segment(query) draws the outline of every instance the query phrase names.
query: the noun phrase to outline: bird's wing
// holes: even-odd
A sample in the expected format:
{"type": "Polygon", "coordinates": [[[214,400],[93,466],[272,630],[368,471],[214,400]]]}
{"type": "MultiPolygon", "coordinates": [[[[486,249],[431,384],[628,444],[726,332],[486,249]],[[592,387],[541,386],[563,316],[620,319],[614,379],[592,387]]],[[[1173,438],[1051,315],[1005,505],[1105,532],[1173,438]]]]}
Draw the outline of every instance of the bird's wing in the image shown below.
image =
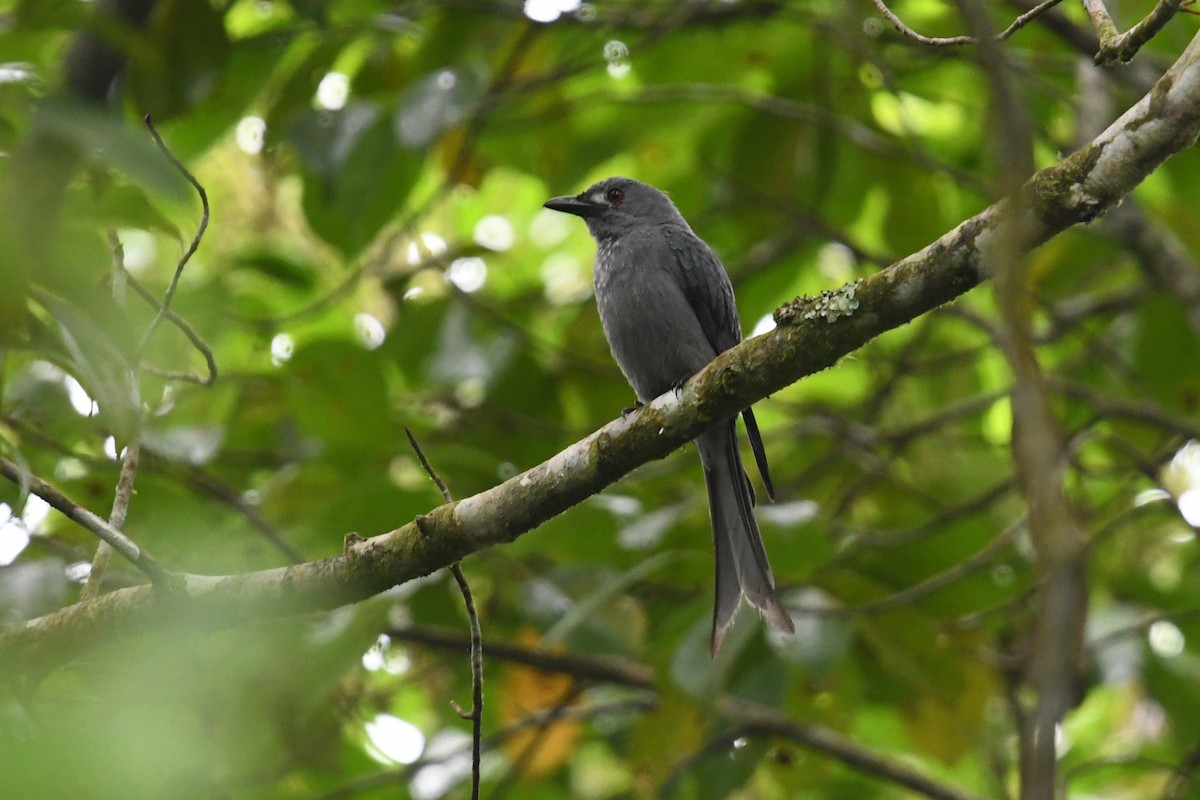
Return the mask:
{"type": "MultiPolygon", "coordinates": [[[[673,255],[679,281],[689,305],[695,314],[707,339],[718,354],[738,344],[743,338],[733,289],[727,273],[714,251],[688,229],[677,225],[668,224],[662,227],[663,235],[673,255]]],[[[769,499],[774,501],[774,491],[768,468],[765,451],[754,416],[749,408],[743,414],[751,447],[769,499]]]]}
{"type": "Polygon", "coordinates": [[[726,272],[719,259],[709,246],[684,227],[669,224],[662,227],[663,235],[673,255],[680,285],[708,340],[718,354],[741,342],[742,334],[733,289],[726,272]]]}

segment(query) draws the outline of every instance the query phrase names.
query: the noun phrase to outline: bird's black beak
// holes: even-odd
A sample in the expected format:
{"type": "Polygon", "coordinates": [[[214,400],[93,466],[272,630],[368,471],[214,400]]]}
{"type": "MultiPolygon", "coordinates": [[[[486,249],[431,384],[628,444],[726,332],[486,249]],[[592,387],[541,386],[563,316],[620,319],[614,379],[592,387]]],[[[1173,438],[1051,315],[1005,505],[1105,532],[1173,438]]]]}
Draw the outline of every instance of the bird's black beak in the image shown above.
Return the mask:
{"type": "Polygon", "coordinates": [[[586,218],[596,214],[604,207],[588,199],[582,195],[578,196],[564,196],[552,198],[544,203],[545,208],[575,215],[586,218]]]}

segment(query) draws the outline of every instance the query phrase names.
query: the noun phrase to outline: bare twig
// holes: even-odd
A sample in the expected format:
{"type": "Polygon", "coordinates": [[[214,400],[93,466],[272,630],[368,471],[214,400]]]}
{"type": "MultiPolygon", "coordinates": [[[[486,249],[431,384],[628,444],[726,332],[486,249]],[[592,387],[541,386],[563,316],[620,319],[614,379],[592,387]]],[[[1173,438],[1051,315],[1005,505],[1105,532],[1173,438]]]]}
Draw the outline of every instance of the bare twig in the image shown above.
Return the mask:
{"type": "MultiPolygon", "coordinates": [[[[470,633],[470,654],[472,677],[472,708],[466,713],[453,699],[449,702],[459,716],[472,722],[472,800],[478,800],[480,792],[482,734],[483,688],[482,638],[479,618],[470,587],[463,573],[459,562],[454,562],[449,567],[463,597],[468,617],[470,633]]],[[[410,429],[405,427],[406,435],[423,468],[438,487],[446,503],[452,503],[453,499],[448,486],[432,466],[410,429]]]]}
{"type": "Polygon", "coordinates": [[[83,527],[93,533],[145,574],[157,585],[166,581],[170,574],[143,549],[118,530],[90,511],[72,500],[52,485],[34,475],[24,472],[15,463],[0,457],[0,474],[17,484],[27,484],[31,493],[40,497],[52,507],[58,510],[83,527]]]}
{"type": "Polygon", "coordinates": [[[1101,52],[1105,50],[1119,36],[1119,32],[1105,5],[1103,0],[1083,0],[1083,4],[1091,18],[1099,39],[1101,52]]]}
{"type": "MultiPolygon", "coordinates": [[[[123,530],[132,496],[140,458],[140,433],[135,433],[126,446],[122,457],[121,468],[108,523],[115,530],[123,530]]],[[[99,595],[104,574],[111,556],[112,548],[107,542],[102,540],[97,547],[87,579],[80,593],[80,601],[90,600],[99,595]]]]}
{"type": "MultiPolygon", "coordinates": [[[[167,309],[165,316],[189,341],[205,360],[208,374],[204,376],[184,372],[164,370],[144,363],[139,365],[141,369],[169,380],[175,380],[198,384],[204,386],[214,385],[218,375],[216,362],[211,347],[206,343],[189,323],[172,310],[167,309]]],[[[164,307],[153,294],[131,275],[125,272],[125,278],[129,286],[157,311],[161,314],[164,307]]]]}
{"type": "MultiPolygon", "coordinates": [[[[951,37],[927,37],[912,29],[881,0],[873,0],[874,4],[881,14],[905,37],[925,45],[942,47],[980,44],[983,39],[970,35],[963,35],[951,37]]],[[[1012,23],[1000,33],[987,38],[993,42],[1005,41],[1017,31],[1039,16],[1058,4],[1062,0],[1046,0],[1016,17],[1012,23]]]]}
{"type": "Polygon", "coordinates": [[[1084,5],[1092,19],[1101,45],[1094,58],[1096,64],[1107,66],[1126,63],[1170,21],[1185,3],[1185,0],[1160,0],[1148,15],[1125,33],[1120,33],[1102,0],[1084,0],[1084,5]]]}
{"type": "Polygon", "coordinates": [[[185,178],[197,192],[202,205],[202,216],[197,231],[190,244],[180,259],[157,312],[144,334],[136,352],[134,363],[139,362],[155,332],[167,315],[184,268],[199,246],[208,225],[210,211],[206,191],[194,176],[173,154],[165,144],[155,127],[150,116],[146,114],[144,121],[155,142],[165,157],[185,178]]]}

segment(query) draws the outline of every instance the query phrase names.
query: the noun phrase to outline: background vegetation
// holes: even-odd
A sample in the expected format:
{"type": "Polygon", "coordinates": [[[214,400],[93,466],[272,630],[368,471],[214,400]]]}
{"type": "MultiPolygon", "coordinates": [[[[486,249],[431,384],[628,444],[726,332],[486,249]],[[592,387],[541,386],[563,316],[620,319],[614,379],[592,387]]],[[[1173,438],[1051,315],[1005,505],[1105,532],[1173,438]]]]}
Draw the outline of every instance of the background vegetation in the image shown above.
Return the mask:
{"type": "MultiPolygon", "coordinates": [[[[617,416],[633,397],[607,352],[590,294],[592,243],[579,221],[541,209],[542,201],[618,173],[667,189],[694,227],[726,260],[747,334],[765,330],[779,305],[874,273],[984,209],[1025,168],[1004,151],[1006,114],[994,113],[998,52],[1026,125],[1032,167],[1046,167],[1091,138],[1142,96],[1194,35],[1196,19],[1178,15],[1126,64],[1096,67],[1097,27],[1082,5],[1062,3],[994,47],[929,46],[900,33],[868,2],[522,3],[280,0],[0,1],[0,455],[19,469],[0,495],[0,621],[24,621],[145,578],[119,555],[86,582],[97,540],[28,491],[35,475],[106,518],[123,468],[136,483],[121,530],[170,570],[226,576],[339,554],[346,533],[383,534],[442,503],[403,435],[408,426],[457,498],[470,496],[539,463],[617,416]],[[202,218],[196,194],[138,119],[146,114],[211,203],[207,233],[173,290],[172,277],[202,218]],[[150,328],[167,293],[177,317],[150,328]]],[[[1052,783],[1030,777],[1039,629],[1047,571],[1026,522],[1031,487],[1014,460],[1010,319],[989,285],[886,336],[757,405],[779,497],[758,514],[798,635],[778,638],[745,613],[715,661],[707,657],[712,565],[703,483],[693,447],[652,463],[520,539],[465,560],[485,638],[484,791],[489,797],[1025,797],[1200,798],[1200,579],[1195,537],[1200,493],[1200,157],[1189,149],[1164,165],[1108,217],[1053,238],[1025,263],[1030,336],[1062,449],[1057,463],[1087,603],[1054,668],[1068,685],[1052,783]]],[[[471,698],[466,616],[455,582],[443,572],[327,614],[264,620],[249,603],[236,629],[166,614],[154,624],[114,627],[47,670],[7,672],[0,709],[0,776],[5,797],[463,797],[468,789],[471,729],[448,705],[471,698]]],[[[906,0],[893,9],[923,35],[979,33],[981,23],[952,3],[906,0]]],[[[1155,6],[1132,0],[1115,10],[1123,31],[1155,6]]],[[[986,3],[994,31],[1029,7],[986,3]]]]}

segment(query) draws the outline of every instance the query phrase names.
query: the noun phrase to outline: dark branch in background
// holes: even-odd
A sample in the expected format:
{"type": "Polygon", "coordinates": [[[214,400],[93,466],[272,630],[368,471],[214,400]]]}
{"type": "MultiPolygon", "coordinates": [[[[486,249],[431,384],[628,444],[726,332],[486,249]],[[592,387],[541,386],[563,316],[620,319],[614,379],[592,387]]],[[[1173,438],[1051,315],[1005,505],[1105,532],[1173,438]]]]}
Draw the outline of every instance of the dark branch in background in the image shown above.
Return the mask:
{"type": "Polygon", "coordinates": [[[734,730],[727,737],[730,741],[741,736],[768,736],[781,738],[831,757],[858,771],[903,787],[934,800],[978,800],[977,796],[960,789],[937,782],[905,763],[871,750],[830,728],[798,722],[777,711],[741,698],[723,697],[719,703],[720,710],[735,721],[734,730]]]}
{"type": "Polygon", "coordinates": [[[150,465],[153,470],[156,466],[169,474],[175,474],[185,484],[231,508],[239,514],[273,546],[293,564],[299,564],[306,560],[304,554],[284,538],[276,527],[266,520],[255,506],[244,499],[241,493],[195,466],[186,466],[179,472],[180,465],[160,458],[151,460],[150,465]]]}
{"type": "MultiPolygon", "coordinates": [[[[722,713],[734,721],[735,731],[718,738],[713,749],[723,753],[738,736],[770,736],[783,738],[838,761],[864,774],[899,785],[936,800],[977,800],[975,796],[954,787],[942,784],[907,765],[854,742],[839,732],[822,726],[800,723],[779,712],[749,703],[741,698],[722,697],[717,703],[722,713]]],[[[555,654],[513,644],[491,644],[488,649],[492,658],[525,665],[541,671],[564,674],[583,682],[606,683],[657,692],[653,680],[653,670],[641,664],[611,657],[592,657],[555,654]]],[[[394,629],[387,633],[395,640],[420,643],[452,652],[461,652],[466,643],[462,637],[433,628],[409,627],[394,629]]],[[[715,754],[702,751],[689,761],[693,763],[700,757],[715,754]]]]}
{"type": "Polygon", "coordinates": [[[1200,335],[1200,267],[1176,234],[1166,226],[1148,217],[1139,205],[1132,200],[1119,206],[1106,216],[1103,230],[1119,242],[1137,258],[1139,265],[1153,284],[1172,293],[1184,309],[1189,325],[1196,334],[1200,335]]]}
{"type": "MultiPolygon", "coordinates": [[[[1056,164],[1037,173],[1021,188],[1022,203],[1001,202],[968,219],[924,249],[867,278],[815,299],[799,298],[776,311],[777,328],[724,353],[685,386],[604,427],[546,461],[489,490],[430,511],[424,518],[427,537],[413,523],[351,545],[342,555],[285,568],[223,576],[178,575],[186,591],[155,594],[149,587],[125,588],[39,618],[0,628],[0,660],[5,668],[43,669],[81,654],[94,641],[158,621],[220,627],[332,608],[369,597],[396,585],[448,566],[475,551],[510,541],[596,493],[640,465],[665,456],[712,425],[809,374],[826,368],[872,339],[956,298],[986,279],[997,240],[997,219],[1017,208],[1022,215],[1006,229],[1015,232],[1014,251],[1024,253],[1071,226],[1102,215],[1175,152],[1191,145],[1200,131],[1200,40],[1197,36],[1158,85],[1096,139],[1056,164]]],[[[22,479],[15,469],[9,470],[12,481],[22,479]]]]}
{"type": "MultiPolygon", "coordinates": [[[[472,800],[478,800],[480,793],[483,697],[483,672],[481,628],[472,592],[459,563],[455,562],[449,567],[463,597],[469,623],[470,637],[470,660],[472,675],[472,708],[466,713],[453,699],[449,702],[459,716],[472,722],[472,800]]],[[[405,427],[406,435],[423,468],[438,487],[446,503],[453,503],[453,498],[448,486],[432,466],[410,429],[405,427]]],[[[418,518],[417,523],[420,528],[422,518],[418,518]]]]}
{"type": "MultiPolygon", "coordinates": [[[[614,684],[649,690],[655,690],[654,671],[640,664],[616,656],[580,656],[502,643],[489,643],[487,649],[490,658],[524,665],[541,672],[568,675],[581,682],[614,684]]],[[[385,633],[394,640],[420,644],[458,654],[470,644],[461,637],[430,627],[414,625],[390,629],[385,633]]]]}
{"type": "Polygon", "coordinates": [[[114,550],[144,573],[156,584],[164,583],[170,575],[143,549],[118,530],[90,511],[69,498],[55,487],[36,476],[22,470],[13,462],[0,458],[0,474],[19,485],[27,485],[31,494],[37,495],[53,507],[110,545],[114,550]]]}
{"type": "Polygon", "coordinates": [[[1017,17],[1005,30],[993,36],[962,35],[951,37],[927,37],[915,31],[890,9],[883,0],[873,0],[876,7],[883,16],[905,37],[926,45],[942,47],[947,46],[976,45],[986,41],[997,42],[1007,40],[1010,36],[1033,20],[1058,4],[1062,0],[1045,0],[1017,17]]]}

